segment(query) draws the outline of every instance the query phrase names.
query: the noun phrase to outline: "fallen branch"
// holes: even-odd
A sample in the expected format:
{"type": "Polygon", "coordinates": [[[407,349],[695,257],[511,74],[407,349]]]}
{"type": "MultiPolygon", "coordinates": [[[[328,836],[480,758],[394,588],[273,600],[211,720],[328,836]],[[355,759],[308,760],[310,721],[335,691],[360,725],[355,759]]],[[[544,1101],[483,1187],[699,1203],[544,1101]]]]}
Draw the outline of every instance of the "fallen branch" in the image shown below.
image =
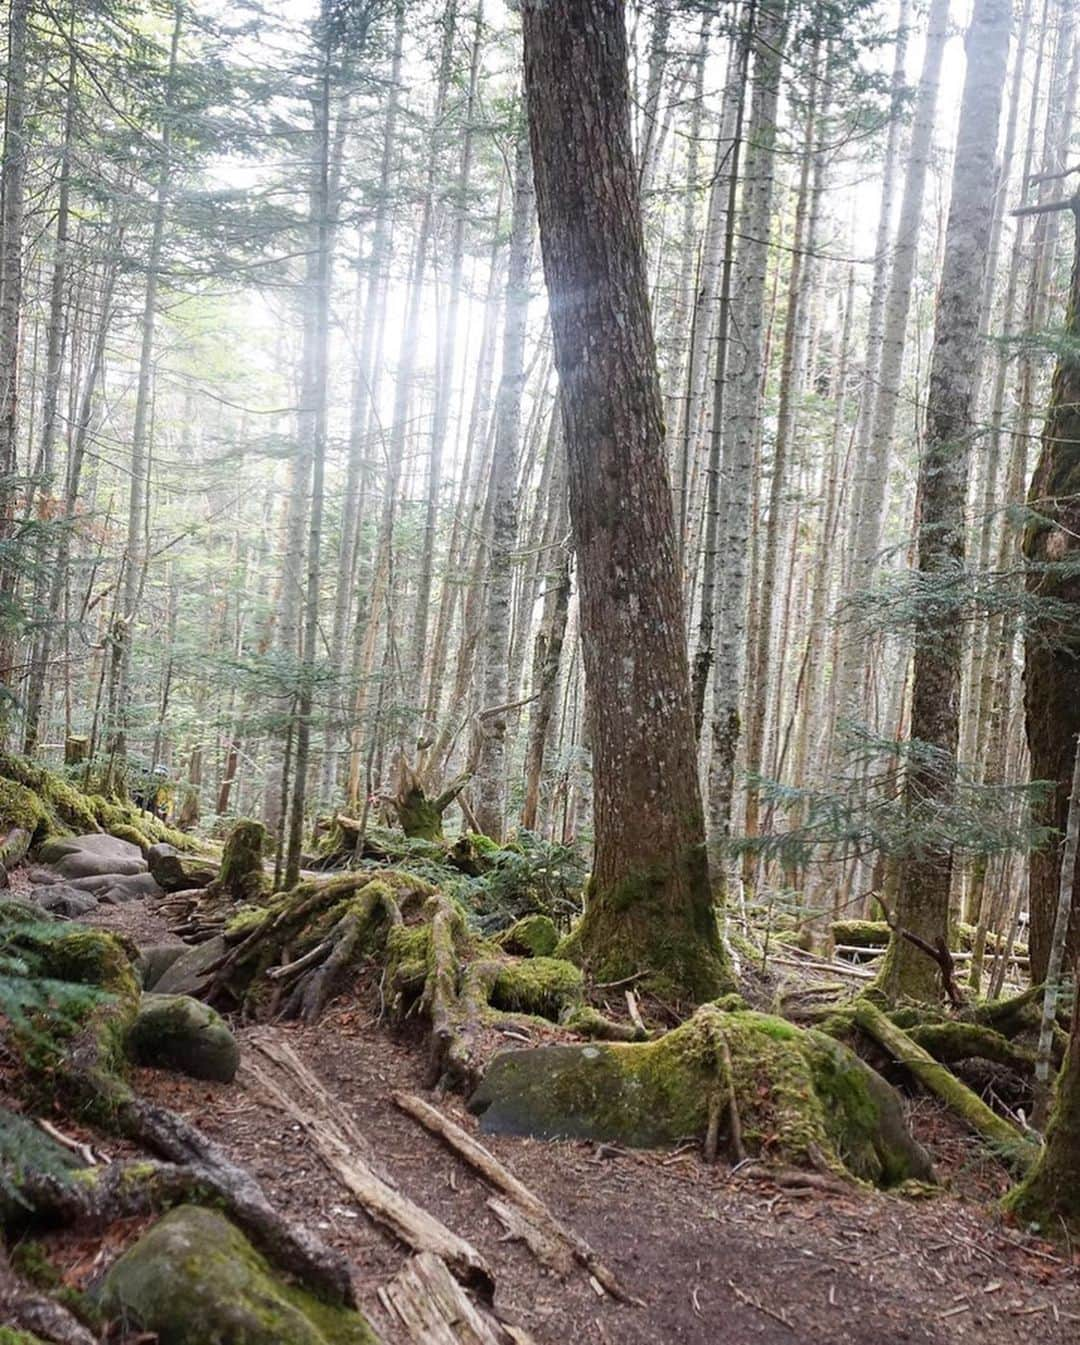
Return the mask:
{"type": "Polygon", "coordinates": [[[559,1221],[546,1204],[529,1189],[476,1140],[454,1122],[419,1097],[396,1091],[392,1096],[395,1105],[441,1139],[460,1157],[483,1176],[490,1184],[504,1193],[543,1231],[565,1242],[575,1257],[609,1294],[623,1302],[641,1306],[645,1305],[625,1289],[611,1270],[602,1263],[587,1242],[559,1221]]]}
{"type": "Polygon", "coordinates": [[[380,1295],[383,1302],[398,1318],[416,1345],[458,1345],[466,1340],[469,1345],[528,1345],[529,1337],[519,1329],[507,1327],[476,1306],[450,1274],[444,1262],[430,1252],[422,1252],[408,1261],[380,1295]]]}
{"type": "Polygon", "coordinates": [[[360,1203],[372,1219],[390,1231],[413,1251],[433,1253],[444,1260],[456,1276],[489,1303],[494,1295],[494,1277],[484,1258],[472,1245],[441,1223],[436,1217],[393,1188],[364,1158],[355,1145],[355,1135],[325,1110],[325,1091],[316,1079],[314,1088],[309,1081],[315,1078],[279,1034],[272,1033],[251,1039],[253,1049],[241,1070],[250,1082],[257,1085],[270,1102],[302,1125],[320,1159],[360,1203]],[[292,1089],[299,1088],[302,1095],[298,1098],[292,1089]]]}

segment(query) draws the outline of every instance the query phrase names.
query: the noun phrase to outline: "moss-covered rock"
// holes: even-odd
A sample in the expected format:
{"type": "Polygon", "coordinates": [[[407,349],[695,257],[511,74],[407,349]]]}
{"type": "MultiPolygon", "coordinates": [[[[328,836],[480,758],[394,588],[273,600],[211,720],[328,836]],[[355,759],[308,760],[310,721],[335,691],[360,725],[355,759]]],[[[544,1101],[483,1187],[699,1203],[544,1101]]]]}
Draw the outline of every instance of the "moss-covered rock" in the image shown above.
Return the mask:
{"type": "Polygon", "coordinates": [[[0,1325],[0,1345],[48,1345],[41,1338],[31,1333],[0,1325]]]}
{"type": "Polygon", "coordinates": [[[845,946],[863,949],[879,949],[883,951],[889,943],[890,931],[887,922],[856,919],[833,921],[830,927],[831,934],[834,946],[845,946]]]}
{"type": "Polygon", "coordinates": [[[136,875],[146,873],[147,863],[140,848],[129,841],[108,834],[90,833],[68,838],[53,838],[38,848],[38,860],[52,866],[61,877],[73,880],[112,875],[136,875]]]}
{"type": "Polygon", "coordinates": [[[565,960],[549,957],[532,957],[508,963],[500,969],[495,979],[490,999],[493,1008],[530,1014],[558,1021],[562,1015],[582,1001],[584,989],[584,978],[579,968],[565,960]]]}
{"type": "Polygon", "coordinates": [[[524,917],[496,935],[494,941],[507,952],[521,957],[549,957],[553,955],[559,942],[559,934],[553,921],[546,915],[535,913],[524,917]]]}
{"type": "Polygon", "coordinates": [[[304,1345],[377,1345],[377,1339],[361,1315],[347,1308],[328,1305],[302,1289],[285,1284],[247,1240],[222,1214],[189,1205],[178,1207],[156,1223],[109,1271],[101,1290],[101,1305],[109,1315],[157,1336],[160,1345],[304,1345]]]}
{"type": "Polygon", "coordinates": [[[488,1132],[605,1140],[641,1147],[662,1147],[705,1134],[711,1105],[726,1119],[733,1090],[744,1143],[751,1153],[775,1156],[792,1163],[816,1165],[823,1161],[863,1179],[889,1187],[910,1178],[932,1179],[930,1160],[909,1134],[896,1092],[847,1048],[820,1033],[803,1031],[784,1020],[748,1011],[725,1013],[710,1004],[677,1029],[652,1042],[548,1046],[497,1055],[469,1103],[488,1132]]]}
{"type": "Polygon", "coordinates": [[[209,1006],[185,995],[143,994],[135,1020],[127,1033],[127,1048],[133,1060],[147,1066],[177,1071],[198,1079],[231,1083],[239,1065],[240,1054],[236,1039],[222,1018],[209,1006]]]}

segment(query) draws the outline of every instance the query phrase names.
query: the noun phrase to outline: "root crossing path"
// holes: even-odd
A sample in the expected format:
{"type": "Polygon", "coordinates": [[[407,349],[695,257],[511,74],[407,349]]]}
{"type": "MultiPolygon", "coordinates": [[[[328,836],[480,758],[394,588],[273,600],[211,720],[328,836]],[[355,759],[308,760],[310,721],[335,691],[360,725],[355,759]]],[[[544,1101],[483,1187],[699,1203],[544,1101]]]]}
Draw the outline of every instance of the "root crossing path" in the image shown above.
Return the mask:
{"type": "MultiPolygon", "coordinates": [[[[233,1084],[205,1083],[147,1069],[137,1073],[139,1091],[191,1119],[255,1176],[281,1213],[344,1252],[352,1265],[359,1302],[387,1345],[529,1345],[596,1342],[600,1345],[843,1342],[889,1345],[893,1342],[1072,1343],[1080,1336],[1080,1278],[1071,1262],[970,1202],[944,1196],[921,1202],[868,1192],[774,1183],[757,1167],[704,1166],[698,1146],[670,1153],[634,1152],[585,1142],[550,1143],[481,1135],[459,1098],[424,1092],[425,1056],[417,1041],[381,1021],[377,984],[343,995],[317,1025],[241,1029],[242,1071],[233,1084]],[[416,1118],[426,1107],[479,1143],[505,1178],[495,1176],[416,1118]],[[511,1193],[515,1178],[536,1204],[511,1193]],[[403,1111],[400,1097],[422,1100],[403,1111]]],[[[156,934],[151,906],[133,903],[94,911],[93,922],[150,943],[156,934]]],[[[977,1152],[959,1135],[951,1140],[957,1183],[977,1152]]],[[[927,1104],[934,1125],[943,1119],[927,1104]]]]}

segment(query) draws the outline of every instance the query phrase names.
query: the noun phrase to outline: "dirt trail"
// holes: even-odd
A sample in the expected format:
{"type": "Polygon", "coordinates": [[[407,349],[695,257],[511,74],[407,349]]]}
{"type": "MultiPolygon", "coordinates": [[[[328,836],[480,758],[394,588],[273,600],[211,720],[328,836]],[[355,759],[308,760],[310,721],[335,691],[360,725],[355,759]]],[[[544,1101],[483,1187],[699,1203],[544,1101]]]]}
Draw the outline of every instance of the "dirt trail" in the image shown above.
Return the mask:
{"type": "MultiPolygon", "coordinates": [[[[542,1345],[584,1341],[625,1345],[826,1342],[889,1345],[893,1342],[1070,1343],[1080,1338],[1080,1272],[1067,1258],[1009,1228],[970,1201],[948,1195],[920,1202],[871,1193],[838,1194],[779,1187],[761,1178],[703,1166],[696,1150],[673,1154],[634,1153],[597,1145],[484,1137],[486,1146],[586,1240],[646,1306],[631,1308],[599,1295],[580,1269],[563,1279],[543,1270],[521,1243],[505,1241],[503,1227],[485,1204],[491,1193],[472,1170],[392,1105],[395,1090],[422,1093],[423,1054],[415,1039],[378,1021],[374,984],[339,1002],[316,1028],[284,1027],[288,1041],[356,1123],[402,1191],[476,1245],[496,1272],[496,1306],[507,1319],[527,1328],[542,1345]]],[[[139,1090],[194,1120],[254,1172],[280,1209],[347,1252],[353,1262],[360,1301],[388,1345],[408,1340],[380,1303],[378,1290],[398,1272],[406,1250],[372,1224],[320,1160],[302,1128],[242,1083],[215,1086],[145,1069],[137,1078],[139,1090]]],[[[919,1103],[914,1124],[957,1189],[990,1195],[1003,1178],[934,1105],[919,1103]]],[[[94,912],[93,922],[147,943],[166,935],[151,906],[138,902],[94,912]]],[[[474,1134],[477,1128],[458,1097],[430,1099],[474,1134]]]]}

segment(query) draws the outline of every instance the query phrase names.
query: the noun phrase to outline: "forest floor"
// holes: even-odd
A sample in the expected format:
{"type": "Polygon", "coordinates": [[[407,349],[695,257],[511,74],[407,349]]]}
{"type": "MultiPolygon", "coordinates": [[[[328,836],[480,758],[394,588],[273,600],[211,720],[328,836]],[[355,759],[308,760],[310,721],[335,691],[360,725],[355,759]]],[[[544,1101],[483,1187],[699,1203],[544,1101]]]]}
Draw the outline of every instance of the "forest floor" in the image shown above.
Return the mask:
{"type": "MultiPolygon", "coordinates": [[[[947,1194],[918,1201],[858,1190],[849,1193],[779,1186],[751,1166],[734,1175],[724,1164],[706,1167],[697,1146],[672,1153],[636,1152],[581,1142],[552,1143],[486,1136],[483,1143],[592,1247],[644,1306],[627,1306],[600,1294],[580,1269],[563,1278],[543,1270],[523,1244],[510,1241],[486,1203],[491,1193],[470,1168],[392,1104],[395,1090],[421,1094],[425,1060],[418,1035],[380,1022],[376,979],[338,1000],[316,1027],[276,1027],[360,1130],[399,1189],[473,1243],[494,1269],[499,1315],[529,1331],[541,1345],[745,1342],[844,1342],[889,1345],[893,1342],[1075,1342],[1080,1336],[1080,1258],[1029,1238],[994,1215],[993,1200],[1008,1184],[1004,1172],[934,1102],[912,1101],[912,1122],[949,1187],[947,1194]]],[[[139,1091],[192,1119],[256,1176],[279,1209],[349,1255],[360,1302],[387,1345],[404,1345],[408,1338],[380,1303],[379,1289],[396,1274],[408,1253],[370,1221],[319,1157],[303,1127],[242,1080],[219,1086],[143,1069],[135,1081],[139,1091]]],[[[49,1252],[75,1285],[96,1276],[150,1221],[128,1220],[91,1244],[64,1233],[54,1234],[49,1252]]],[[[91,921],[145,944],[166,938],[166,925],[149,904],[134,902],[93,912],[91,921]]],[[[468,1131],[478,1130],[460,1098],[447,1096],[431,1099],[468,1131]]],[[[241,1045],[259,1031],[240,1028],[241,1045]]]]}

